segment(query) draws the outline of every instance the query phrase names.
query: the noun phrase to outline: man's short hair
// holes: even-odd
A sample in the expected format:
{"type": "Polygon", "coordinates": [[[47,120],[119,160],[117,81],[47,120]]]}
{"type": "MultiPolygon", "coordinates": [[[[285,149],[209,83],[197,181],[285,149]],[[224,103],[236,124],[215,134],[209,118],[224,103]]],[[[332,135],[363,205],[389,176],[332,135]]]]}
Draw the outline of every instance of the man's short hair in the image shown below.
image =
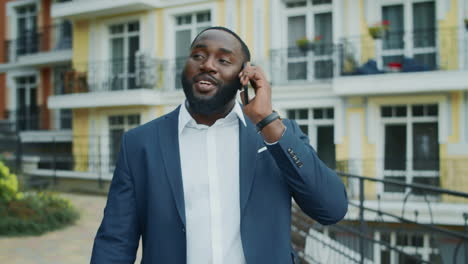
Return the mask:
{"type": "Polygon", "coordinates": [[[249,49],[242,39],[234,32],[231,30],[227,28],[219,26],[212,26],[214,27],[209,27],[203,30],[196,36],[192,42],[190,47],[192,48],[194,44],[197,40],[201,34],[208,30],[221,30],[231,34],[233,36],[240,42],[242,51],[244,54],[247,62],[251,60],[251,55],[249,49]]]}

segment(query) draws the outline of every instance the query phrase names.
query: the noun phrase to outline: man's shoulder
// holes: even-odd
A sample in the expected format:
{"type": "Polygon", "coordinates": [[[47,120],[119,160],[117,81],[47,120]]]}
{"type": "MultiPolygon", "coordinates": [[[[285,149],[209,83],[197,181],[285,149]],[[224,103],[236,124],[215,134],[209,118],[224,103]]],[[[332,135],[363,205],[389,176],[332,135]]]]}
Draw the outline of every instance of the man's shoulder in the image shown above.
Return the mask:
{"type": "Polygon", "coordinates": [[[141,138],[141,137],[149,134],[150,135],[154,136],[154,135],[159,127],[163,125],[166,126],[168,120],[173,122],[177,122],[178,118],[179,108],[181,107],[177,107],[176,109],[171,112],[156,118],[148,122],[130,130],[126,132],[127,136],[128,137],[135,138],[133,137],[141,138]]]}

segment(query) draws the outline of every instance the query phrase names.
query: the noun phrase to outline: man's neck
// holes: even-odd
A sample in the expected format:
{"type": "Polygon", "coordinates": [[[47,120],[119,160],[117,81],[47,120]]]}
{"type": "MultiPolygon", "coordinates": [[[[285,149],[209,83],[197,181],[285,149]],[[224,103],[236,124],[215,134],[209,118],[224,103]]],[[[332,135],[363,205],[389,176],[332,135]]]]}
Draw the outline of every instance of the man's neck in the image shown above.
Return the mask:
{"type": "Polygon", "coordinates": [[[201,124],[209,126],[212,126],[217,120],[225,117],[231,112],[234,107],[235,103],[235,98],[232,100],[221,109],[212,114],[207,115],[196,113],[195,114],[188,103],[186,104],[188,112],[189,112],[192,117],[197,123],[197,124],[201,124]]]}

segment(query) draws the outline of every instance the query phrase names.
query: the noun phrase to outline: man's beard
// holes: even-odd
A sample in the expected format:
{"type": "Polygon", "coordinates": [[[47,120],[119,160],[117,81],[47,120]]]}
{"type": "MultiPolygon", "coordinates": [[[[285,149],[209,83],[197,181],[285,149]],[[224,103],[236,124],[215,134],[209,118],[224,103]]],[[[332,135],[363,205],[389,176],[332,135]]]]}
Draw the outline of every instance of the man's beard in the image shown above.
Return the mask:
{"type": "MultiPolygon", "coordinates": [[[[186,96],[190,108],[194,113],[204,115],[210,115],[220,113],[224,111],[224,107],[232,100],[236,97],[237,91],[241,86],[240,80],[238,79],[233,80],[222,85],[219,81],[217,83],[218,89],[214,95],[209,98],[200,98],[196,96],[193,91],[193,86],[194,82],[192,78],[191,82],[186,76],[185,71],[181,74],[181,80],[184,92],[186,96]]],[[[208,73],[203,73],[199,75],[207,74],[208,73]]]]}

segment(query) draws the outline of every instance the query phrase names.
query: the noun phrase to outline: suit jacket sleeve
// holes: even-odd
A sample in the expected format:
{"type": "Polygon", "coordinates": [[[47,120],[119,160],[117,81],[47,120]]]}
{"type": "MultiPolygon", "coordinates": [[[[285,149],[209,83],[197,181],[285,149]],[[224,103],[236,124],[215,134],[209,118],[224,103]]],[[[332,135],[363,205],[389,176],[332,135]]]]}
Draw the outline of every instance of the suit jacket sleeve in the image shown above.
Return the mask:
{"type": "Polygon", "coordinates": [[[126,135],[123,135],[122,140],[119,157],[113,177],[110,188],[102,222],[98,230],[94,243],[91,260],[91,263],[97,263],[101,264],[112,263],[134,263],[135,261],[140,235],[140,230],[137,219],[135,192],[131,171],[129,169],[126,152],[126,135]]]}
{"type": "Polygon", "coordinates": [[[296,122],[287,119],[283,121],[287,128],[284,134],[277,144],[267,146],[269,150],[286,179],[290,191],[296,202],[305,213],[322,224],[333,224],[339,221],[343,218],[347,211],[348,202],[345,188],[341,180],[334,171],[328,168],[318,157],[316,153],[310,145],[308,137],[302,132],[296,122]]]}

